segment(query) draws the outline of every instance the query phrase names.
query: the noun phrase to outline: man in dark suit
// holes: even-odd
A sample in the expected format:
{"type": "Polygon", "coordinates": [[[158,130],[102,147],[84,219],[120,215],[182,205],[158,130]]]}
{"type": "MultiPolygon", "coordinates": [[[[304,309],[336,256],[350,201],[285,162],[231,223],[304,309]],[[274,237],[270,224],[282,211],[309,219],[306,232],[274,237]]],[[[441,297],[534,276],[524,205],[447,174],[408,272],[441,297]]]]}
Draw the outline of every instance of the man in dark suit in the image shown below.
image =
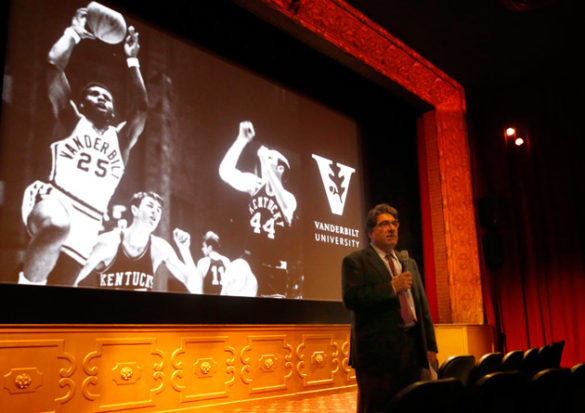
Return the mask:
{"type": "Polygon", "coordinates": [[[422,370],[436,363],[437,347],[434,330],[422,281],[415,261],[394,251],[398,240],[398,211],[387,204],[379,204],[368,212],[366,227],[370,241],[370,245],[345,257],[342,266],[342,287],[344,304],[351,312],[352,320],[350,364],[356,371],[358,386],[358,413],[387,412],[390,402],[400,389],[420,379],[422,370]]]}

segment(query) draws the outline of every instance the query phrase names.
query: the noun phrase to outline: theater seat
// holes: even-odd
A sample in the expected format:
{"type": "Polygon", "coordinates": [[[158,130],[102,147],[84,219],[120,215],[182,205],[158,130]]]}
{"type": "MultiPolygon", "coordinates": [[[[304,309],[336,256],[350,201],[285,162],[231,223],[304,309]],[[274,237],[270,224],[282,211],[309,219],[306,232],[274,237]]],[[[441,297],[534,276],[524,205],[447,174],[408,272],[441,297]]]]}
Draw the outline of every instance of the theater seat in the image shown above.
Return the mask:
{"type": "Polygon", "coordinates": [[[468,386],[474,384],[478,380],[486,375],[500,370],[501,365],[503,357],[503,354],[500,352],[493,352],[485,354],[480,358],[475,366],[472,370],[469,377],[467,384],[468,386]]]}
{"type": "Polygon", "coordinates": [[[554,350],[552,344],[548,344],[543,346],[538,350],[539,366],[539,371],[549,368],[560,367],[557,365],[555,365],[555,357],[554,350]]]}
{"type": "Polygon", "coordinates": [[[433,381],[419,381],[407,386],[394,397],[389,412],[396,413],[463,413],[464,387],[463,383],[457,379],[452,378],[444,378],[433,381]]]}
{"type": "Polygon", "coordinates": [[[488,374],[469,387],[469,396],[467,404],[467,411],[475,413],[514,413],[523,412],[524,403],[529,377],[519,371],[514,371],[496,372],[488,374]]]}
{"type": "Polygon", "coordinates": [[[565,343],[564,339],[560,341],[554,342],[552,344],[553,353],[554,353],[552,357],[553,359],[553,367],[560,367],[561,360],[565,343]]]}
{"type": "Polygon", "coordinates": [[[437,373],[439,378],[447,378],[452,377],[460,380],[463,384],[467,383],[471,372],[475,365],[475,357],[472,355],[457,355],[450,357],[441,364],[437,373]]]}
{"type": "Polygon", "coordinates": [[[581,413],[585,412],[585,363],[580,363],[571,368],[571,374],[568,393],[566,397],[567,399],[567,409],[568,413],[581,413]]]}
{"type": "Polygon", "coordinates": [[[504,355],[500,369],[502,371],[520,371],[524,355],[524,352],[520,350],[514,350],[510,351],[504,355]]]}
{"type": "Polygon", "coordinates": [[[521,365],[520,369],[531,376],[537,373],[540,369],[539,348],[530,348],[524,352],[524,354],[521,365]]]}
{"type": "Polygon", "coordinates": [[[528,386],[526,401],[525,411],[533,413],[561,413],[567,411],[567,398],[571,375],[571,370],[567,368],[551,368],[540,371],[533,376],[528,386]]]}

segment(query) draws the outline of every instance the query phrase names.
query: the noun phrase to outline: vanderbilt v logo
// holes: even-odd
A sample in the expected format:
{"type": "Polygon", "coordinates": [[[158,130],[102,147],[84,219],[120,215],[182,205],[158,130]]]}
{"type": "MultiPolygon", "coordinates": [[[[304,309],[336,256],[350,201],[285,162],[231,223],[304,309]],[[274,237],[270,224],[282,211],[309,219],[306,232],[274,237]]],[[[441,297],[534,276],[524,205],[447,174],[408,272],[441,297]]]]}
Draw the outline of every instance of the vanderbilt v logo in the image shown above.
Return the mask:
{"type": "Polygon", "coordinates": [[[323,184],[332,213],[338,215],[342,215],[346,199],[351,176],[355,171],[355,169],[337,162],[335,164],[330,160],[314,154],[312,156],[317,163],[323,184]]]}

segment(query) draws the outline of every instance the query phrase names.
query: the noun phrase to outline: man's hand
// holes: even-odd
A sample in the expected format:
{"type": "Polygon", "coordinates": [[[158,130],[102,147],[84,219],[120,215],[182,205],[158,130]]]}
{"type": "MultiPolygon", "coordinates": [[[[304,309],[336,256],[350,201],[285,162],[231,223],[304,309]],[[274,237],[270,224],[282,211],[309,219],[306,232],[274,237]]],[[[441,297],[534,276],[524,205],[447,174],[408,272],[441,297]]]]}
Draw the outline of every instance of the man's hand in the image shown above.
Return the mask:
{"type": "Polygon", "coordinates": [[[435,369],[435,371],[438,371],[439,366],[438,364],[437,353],[433,351],[427,351],[427,355],[429,363],[429,365],[435,369]]]}
{"type": "Polygon", "coordinates": [[[189,248],[190,246],[190,234],[176,227],[173,231],[173,237],[174,241],[179,248],[189,248]]]}
{"type": "Polygon", "coordinates": [[[87,21],[87,8],[79,8],[76,12],[72,19],[72,24],[71,28],[79,35],[81,39],[95,39],[95,36],[85,28],[87,21]]]}
{"type": "Polygon", "coordinates": [[[128,26],[128,33],[125,39],[124,48],[127,57],[137,58],[140,47],[139,40],[139,34],[133,26],[128,26]]]}
{"type": "Polygon", "coordinates": [[[428,360],[431,365],[433,366],[438,362],[437,357],[437,353],[433,351],[427,351],[428,360]]]}
{"type": "Polygon", "coordinates": [[[255,136],[255,132],[251,121],[244,121],[239,123],[239,133],[238,138],[242,137],[242,138],[246,139],[246,141],[250,142],[254,137],[255,136]]]}
{"type": "Polygon", "coordinates": [[[397,294],[398,293],[405,291],[412,287],[412,282],[413,284],[412,277],[410,271],[406,271],[394,277],[391,282],[397,294]]]}

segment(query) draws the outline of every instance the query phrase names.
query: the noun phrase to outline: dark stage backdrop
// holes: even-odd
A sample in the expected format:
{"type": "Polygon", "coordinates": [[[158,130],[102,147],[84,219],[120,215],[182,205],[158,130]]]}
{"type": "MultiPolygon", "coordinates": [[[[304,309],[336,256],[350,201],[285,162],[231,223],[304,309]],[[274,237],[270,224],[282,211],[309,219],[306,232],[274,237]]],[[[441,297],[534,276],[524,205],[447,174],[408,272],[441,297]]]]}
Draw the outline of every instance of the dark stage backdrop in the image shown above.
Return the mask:
{"type": "MultiPolygon", "coordinates": [[[[219,252],[232,263],[240,263],[257,280],[260,290],[244,300],[242,290],[227,292],[233,297],[196,297],[161,264],[153,277],[169,281],[155,284],[157,299],[186,309],[176,322],[225,322],[222,317],[197,310],[204,302],[207,308],[247,308],[260,317],[242,317],[238,310],[229,313],[231,322],[274,322],[275,313],[297,313],[299,322],[348,321],[340,302],[340,263],[343,256],[365,244],[367,237],[362,233],[364,210],[374,202],[389,201],[403,211],[402,248],[409,249],[414,258],[422,258],[416,158],[415,120],[419,111],[377,86],[228,2],[185,7],[181,2],[171,2],[165,10],[176,10],[170,14],[159,14],[160,8],[120,1],[103,3],[123,14],[126,23],[140,32],[140,64],[149,96],[147,123],[107,206],[99,233],[122,230],[134,220],[127,201],[134,192],[149,190],[159,193],[165,202],[155,235],[167,242],[182,259],[171,232],[178,226],[191,235],[190,253],[200,272],[213,277],[212,265],[201,265],[203,235],[212,230],[220,238],[219,252]],[[233,175],[220,176],[219,168],[236,138],[242,121],[250,121],[256,133],[252,141],[245,145],[232,170],[253,176],[265,193],[258,197],[233,175]],[[284,169],[280,190],[266,183],[262,153],[284,169]],[[285,298],[280,311],[265,313],[273,298],[285,298]],[[307,309],[325,305],[335,311],[319,311],[307,317],[307,309]],[[273,283],[274,277],[284,277],[284,282],[273,283]],[[294,303],[289,299],[306,301],[306,305],[294,303]],[[290,202],[284,207],[281,194],[290,202]],[[280,288],[263,290],[276,284],[280,288]]],[[[154,295],[105,290],[118,288],[125,278],[91,275],[80,285],[88,290],[66,288],[58,281],[51,287],[16,285],[29,238],[20,215],[24,189],[36,179],[47,182],[51,165],[51,133],[54,123],[45,83],[47,52],[70,23],[76,9],[87,5],[81,1],[37,2],[14,0],[7,21],[6,60],[2,108],[2,235],[3,289],[12,297],[35,295],[39,302],[65,302],[127,300],[139,307],[152,303],[154,295]]],[[[89,80],[98,80],[112,91],[120,120],[126,115],[123,108],[131,102],[122,43],[111,45],[97,40],[84,40],[75,47],[65,72],[75,93],[89,80]]],[[[82,138],[75,146],[60,146],[54,158],[74,159],[87,172],[87,158],[77,158],[88,149],[98,149],[100,142],[85,143],[82,138]]],[[[126,311],[125,322],[173,322],[173,307],[159,318],[126,311]]],[[[83,322],[83,318],[67,315],[70,304],[56,305],[46,320],[83,322]]],[[[92,322],[122,321],[107,311],[91,317],[92,322]]],[[[35,322],[35,311],[14,316],[14,321],[35,322]]],[[[226,260],[222,271],[230,271],[226,260]]]]}

